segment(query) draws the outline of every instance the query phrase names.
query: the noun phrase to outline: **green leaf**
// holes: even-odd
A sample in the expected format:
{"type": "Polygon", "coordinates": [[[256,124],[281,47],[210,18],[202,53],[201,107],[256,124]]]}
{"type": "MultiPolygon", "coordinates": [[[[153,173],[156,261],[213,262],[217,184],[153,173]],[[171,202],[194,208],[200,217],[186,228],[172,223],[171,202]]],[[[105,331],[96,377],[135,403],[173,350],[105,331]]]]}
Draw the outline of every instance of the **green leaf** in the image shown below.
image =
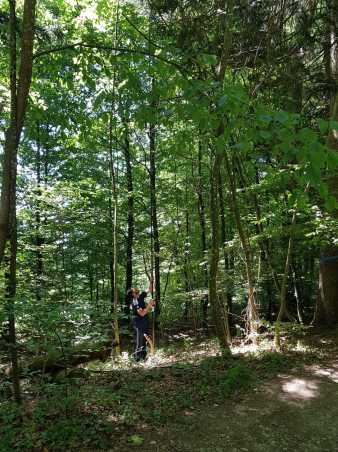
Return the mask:
{"type": "Polygon", "coordinates": [[[140,446],[144,443],[144,439],[141,436],[137,435],[131,435],[128,440],[131,445],[134,446],[140,446]]]}
{"type": "Polygon", "coordinates": [[[218,103],[217,101],[219,107],[223,107],[227,102],[228,101],[228,97],[227,95],[223,95],[218,101],[218,103]]]}
{"type": "Polygon", "coordinates": [[[322,119],[318,119],[318,126],[321,133],[322,134],[326,134],[328,132],[329,124],[328,122],[322,119]]]}
{"type": "Polygon", "coordinates": [[[335,197],[330,195],[329,195],[327,199],[326,200],[325,204],[326,208],[328,211],[332,211],[338,208],[338,203],[335,197]]]}
{"type": "Polygon", "coordinates": [[[282,124],[287,122],[289,120],[289,116],[286,112],[282,111],[280,111],[276,113],[275,118],[278,122],[282,123],[282,124]]]}
{"type": "Polygon", "coordinates": [[[259,130],[259,135],[263,140],[267,141],[271,140],[272,136],[272,133],[268,131],[262,130],[260,132],[259,130]]]}
{"type": "Polygon", "coordinates": [[[332,130],[334,130],[338,132],[338,122],[334,120],[330,120],[329,125],[330,130],[334,131],[332,130]]]}
{"type": "Polygon", "coordinates": [[[217,56],[212,54],[201,54],[198,59],[202,64],[209,65],[216,65],[217,63],[217,56]]]}
{"type": "Polygon", "coordinates": [[[327,162],[329,169],[334,169],[338,167],[338,153],[334,151],[329,151],[327,154],[327,162]]]}
{"type": "Polygon", "coordinates": [[[317,137],[314,131],[308,128],[304,128],[300,130],[298,134],[298,137],[301,142],[305,144],[309,144],[317,140],[317,137]]]}

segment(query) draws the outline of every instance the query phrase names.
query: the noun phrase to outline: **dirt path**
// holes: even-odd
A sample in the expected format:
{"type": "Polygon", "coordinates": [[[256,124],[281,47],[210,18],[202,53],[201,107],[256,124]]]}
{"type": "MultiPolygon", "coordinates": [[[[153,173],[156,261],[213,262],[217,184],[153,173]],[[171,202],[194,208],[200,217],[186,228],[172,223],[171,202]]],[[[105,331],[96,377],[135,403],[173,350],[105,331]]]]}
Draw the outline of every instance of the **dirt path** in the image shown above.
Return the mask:
{"type": "Polygon", "coordinates": [[[264,383],[259,387],[249,392],[236,401],[230,401],[221,406],[206,406],[200,409],[187,412],[175,423],[158,430],[149,431],[145,436],[145,443],[139,448],[143,451],[200,452],[240,451],[259,452],[299,451],[310,452],[338,452],[338,358],[324,364],[308,366],[280,375],[274,380],[264,383]]]}

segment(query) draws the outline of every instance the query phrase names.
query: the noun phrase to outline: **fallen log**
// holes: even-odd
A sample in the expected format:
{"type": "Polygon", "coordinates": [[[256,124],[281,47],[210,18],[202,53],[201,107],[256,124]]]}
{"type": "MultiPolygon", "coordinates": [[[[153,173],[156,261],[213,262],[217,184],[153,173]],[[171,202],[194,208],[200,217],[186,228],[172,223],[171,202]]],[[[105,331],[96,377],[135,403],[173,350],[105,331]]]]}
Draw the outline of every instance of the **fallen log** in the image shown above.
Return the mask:
{"type": "Polygon", "coordinates": [[[56,349],[47,354],[35,357],[30,361],[22,365],[22,373],[40,371],[43,373],[48,373],[55,374],[59,372],[75,366],[81,364],[95,360],[105,361],[111,355],[112,349],[118,345],[110,340],[105,341],[91,342],[85,342],[77,345],[71,348],[65,348],[64,350],[56,349]]]}

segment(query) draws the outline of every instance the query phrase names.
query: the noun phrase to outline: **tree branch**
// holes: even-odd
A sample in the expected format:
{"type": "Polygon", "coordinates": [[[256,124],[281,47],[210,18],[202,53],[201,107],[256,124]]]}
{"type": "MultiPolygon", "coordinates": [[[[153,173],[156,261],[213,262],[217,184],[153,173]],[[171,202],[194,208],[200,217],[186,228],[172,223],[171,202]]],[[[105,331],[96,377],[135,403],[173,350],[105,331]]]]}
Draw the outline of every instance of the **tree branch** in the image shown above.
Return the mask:
{"type": "Polygon", "coordinates": [[[37,59],[43,56],[48,55],[52,53],[60,52],[68,50],[75,50],[78,48],[87,48],[97,50],[101,50],[119,52],[122,54],[128,53],[147,56],[154,58],[176,68],[182,75],[186,75],[187,73],[186,69],[182,66],[160,55],[157,55],[146,50],[111,46],[98,44],[97,43],[91,44],[83,42],[77,42],[77,43],[59,46],[41,51],[34,54],[33,59],[37,59]]]}

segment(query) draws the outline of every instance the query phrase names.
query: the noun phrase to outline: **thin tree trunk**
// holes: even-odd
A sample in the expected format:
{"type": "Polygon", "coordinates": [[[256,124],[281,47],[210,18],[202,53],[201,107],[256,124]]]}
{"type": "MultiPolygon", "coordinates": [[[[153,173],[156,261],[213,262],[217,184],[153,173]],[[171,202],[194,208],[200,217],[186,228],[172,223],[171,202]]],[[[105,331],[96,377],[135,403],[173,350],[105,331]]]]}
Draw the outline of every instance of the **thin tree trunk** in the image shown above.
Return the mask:
{"type": "Polygon", "coordinates": [[[110,207],[111,233],[112,234],[111,241],[111,303],[113,326],[113,331],[115,343],[118,344],[115,349],[116,354],[121,354],[120,345],[120,335],[119,328],[118,309],[119,305],[118,300],[117,275],[117,219],[118,199],[116,181],[116,170],[114,165],[113,154],[113,111],[111,110],[109,122],[109,151],[110,173],[111,192],[110,207]]]}
{"type": "Polygon", "coordinates": [[[99,301],[99,281],[98,268],[98,264],[96,260],[95,267],[95,302],[96,308],[98,311],[99,301]]]}
{"type": "MultiPolygon", "coordinates": [[[[157,210],[156,187],[156,127],[154,123],[150,123],[149,127],[150,151],[150,194],[151,214],[152,232],[153,236],[154,258],[155,286],[155,291],[156,309],[155,307],[156,316],[158,316],[160,312],[160,301],[161,297],[160,286],[160,246],[158,225],[157,210]]],[[[155,82],[153,80],[152,84],[155,82]]]]}
{"type": "MultiPolygon", "coordinates": [[[[295,229],[297,217],[298,209],[298,203],[296,203],[293,214],[290,228],[290,232],[286,257],[284,271],[282,279],[280,295],[280,300],[279,311],[276,322],[275,331],[275,344],[277,349],[281,348],[280,347],[280,323],[285,319],[289,320],[293,320],[288,308],[287,303],[286,297],[288,284],[289,272],[291,266],[291,262],[293,249],[295,229]]],[[[309,188],[309,183],[305,188],[304,193],[306,193],[309,188]]]]}
{"type": "Polygon", "coordinates": [[[296,271],[295,265],[291,265],[292,275],[293,278],[294,294],[296,302],[296,307],[298,320],[301,325],[304,323],[303,320],[300,291],[299,289],[297,276],[296,271]]]}
{"type": "Polygon", "coordinates": [[[248,290],[247,319],[248,332],[256,334],[258,325],[259,319],[255,296],[254,284],[252,270],[252,250],[245,230],[242,221],[238,204],[235,181],[230,164],[229,157],[225,151],[225,166],[227,177],[229,182],[230,200],[230,205],[234,215],[235,221],[243,250],[245,259],[245,267],[248,290]]]}
{"type": "MultiPolygon", "coordinates": [[[[276,288],[279,294],[281,289],[277,273],[275,268],[272,262],[272,259],[269,247],[269,243],[267,239],[264,238],[258,242],[262,253],[266,259],[271,271],[276,288]]],[[[256,224],[257,232],[263,237],[264,231],[261,220],[261,212],[260,208],[257,194],[253,193],[253,194],[249,193],[253,203],[256,215],[257,222],[256,224]]],[[[248,177],[244,175],[244,169],[241,160],[237,156],[236,161],[237,167],[240,178],[244,187],[248,186],[248,177]]],[[[256,184],[260,183],[257,175],[256,184]]]]}
{"type": "Polygon", "coordinates": [[[9,351],[11,362],[11,373],[13,388],[13,392],[16,403],[21,403],[20,374],[17,347],[16,331],[15,310],[16,284],[16,267],[17,245],[16,220],[16,215],[13,215],[11,222],[10,248],[10,255],[8,261],[8,269],[6,275],[6,294],[8,321],[8,339],[9,351]]]}
{"type": "Polygon", "coordinates": [[[93,303],[94,293],[94,281],[93,274],[91,266],[89,259],[89,254],[87,259],[88,273],[88,280],[90,295],[90,297],[91,307],[93,303]]]}
{"type": "MultiPolygon", "coordinates": [[[[152,248],[151,252],[154,261],[155,291],[155,297],[156,305],[153,314],[153,323],[152,327],[153,331],[153,341],[155,344],[155,339],[154,335],[155,331],[155,324],[157,321],[161,308],[161,291],[160,268],[160,245],[158,223],[157,201],[156,188],[156,166],[157,162],[156,157],[156,119],[158,108],[158,97],[156,93],[156,79],[152,74],[150,82],[151,86],[149,95],[150,99],[149,105],[151,110],[152,118],[149,124],[149,152],[150,166],[149,170],[150,182],[150,202],[151,214],[152,248]]],[[[153,34],[153,24],[155,19],[152,7],[150,7],[149,15],[148,44],[150,55],[155,52],[153,42],[156,38],[153,34]]],[[[154,59],[152,56],[149,60],[149,74],[151,70],[154,63],[154,59]]]]}
{"type": "Polygon", "coordinates": [[[126,166],[127,191],[128,193],[127,218],[127,248],[126,279],[126,292],[132,287],[133,271],[133,251],[134,229],[134,203],[133,180],[133,175],[130,150],[129,133],[128,123],[125,120],[124,125],[124,147],[123,147],[126,166]]]}
{"type": "Polygon", "coordinates": [[[210,270],[209,285],[209,297],[211,305],[213,317],[216,329],[216,333],[222,347],[228,350],[228,333],[225,328],[224,317],[223,313],[225,310],[223,303],[218,294],[217,285],[218,287],[217,281],[219,261],[220,237],[219,211],[218,180],[218,176],[220,165],[223,157],[218,153],[214,158],[210,179],[210,213],[212,237],[211,244],[210,270]]]}
{"type": "MultiPolygon", "coordinates": [[[[198,175],[197,184],[198,212],[200,228],[200,240],[201,256],[203,264],[202,268],[203,272],[204,283],[204,287],[207,288],[209,283],[208,276],[207,251],[206,231],[205,208],[203,194],[202,167],[202,142],[201,131],[200,133],[198,145],[198,175]]],[[[206,327],[208,326],[207,312],[208,306],[208,296],[207,294],[202,298],[201,302],[203,318],[203,326],[206,327]]]]}
{"type": "Polygon", "coordinates": [[[43,238],[41,234],[41,163],[40,140],[40,133],[39,124],[37,124],[37,136],[36,163],[37,194],[36,207],[35,217],[36,227],[36,299],[39,304],[42,299],[43,273],[43,256],[42,254],[43,238]]]}
{"type": "MultiPolygon", "coordinates": [[[[190,256],[191,252],[190,233],[190,218],[188,204],[188,178],[186,175],[185,182],[185,224],[186,228],[184,248],[184,266],[185,288],[185,300],[184,319],[187,323],[188,318],[189,308],[190,306],[193,319],[195,320],[193,309],[194,307],[192,300],[191,292],[193,289],[193,283],[191,275],[191,269],[190,256]]],[[[195,331],[196,329],[196,322],[195,324],[195,331]]]]}
{"type": "MultiPolygon", "coordinates": [[[[119,320],[119,303],[118,296],[117,273],[117,232],[118,198],[117,186],[118,182],[118,175],[113,156],[113,117],[115,108],[116,86],[117,79],[115,66],[114,65],[112,97],[109,119],[109,148],[108,152],[109,162],[110,195],[109,204],[109,211],[111,227],[110,260],[110,286],[112,322],[114,340],[116,344],[115,352],[118,356],[121,354],[119,320]]],[[[116,16],[113,39],[115,47],[118,42],[118,37],[120,4],[119,0],[117,0],[116,7],[116,16]]]]}
{"type": "MultiPolygon", "coordinates": [[[[229,318],[227,320],[227,325],[230,327],[232,324],[232,288],[229,287],[230,283],[229,281],[230,279],[228,274],[230,269],[229,264],[228,254],[225,247],[226,237],[226,227],[224,203],[223,184],[222,182],[221,167],[218,175],[219,179],[218,187],[219,193],[220,210],[221,230],[221,238],[223,253],[225,274],[227,279],[226,284],[226,291],[225,301],[225,305],[228,313],[229,318]]],[[[229,329],[228,335],[228,339],[231,338],[231,332],[229,329]]]]}
{"type": "Polygon", "coordinates": [[[281,290],[280,295],[280,299],[279,312],[277,318],[277,322],[281,322],[285,319],[292,320],[291,316],[288,309],[286,297],[287,289],[287,284],[289,275],[289,271],[291,264],[292,255],[294,238],[294,230],[296,222],[297,209],[295,209],[292,219],[291,226],[290,236],[289,237],[286,257],[284,270],[282,278],[281,290]]]}

